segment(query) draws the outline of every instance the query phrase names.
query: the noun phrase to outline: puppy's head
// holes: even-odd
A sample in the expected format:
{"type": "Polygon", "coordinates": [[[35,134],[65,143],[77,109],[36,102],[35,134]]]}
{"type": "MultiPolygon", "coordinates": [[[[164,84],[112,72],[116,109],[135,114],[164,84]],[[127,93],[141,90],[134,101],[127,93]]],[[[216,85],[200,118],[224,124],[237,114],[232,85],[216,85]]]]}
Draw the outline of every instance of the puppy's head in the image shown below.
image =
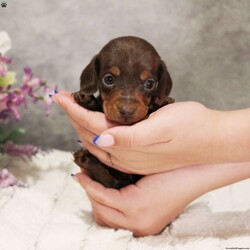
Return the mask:
{"type": "Polygon", "coordinates": [[[83,71],[81,75],[81,91],[87,95],[93,95],[98,89],[103,103],[103,109],[106,116],[111,121],[122,124],[131,124],[141,120],[147,117],[151,105],[152,106],[164,97],[168,96],[172,87],[172,82],[166,66],[152,45],[142,39],[135,37],[122,37],[112,40],[106,45],[102,49],[92,60],[83,71]]]}

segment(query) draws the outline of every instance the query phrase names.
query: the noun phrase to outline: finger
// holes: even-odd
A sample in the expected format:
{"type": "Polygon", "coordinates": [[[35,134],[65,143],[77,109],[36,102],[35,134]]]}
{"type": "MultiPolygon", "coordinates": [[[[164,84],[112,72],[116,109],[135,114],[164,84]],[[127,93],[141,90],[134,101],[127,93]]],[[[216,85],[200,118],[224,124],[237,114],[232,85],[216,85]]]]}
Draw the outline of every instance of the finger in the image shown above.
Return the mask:
{"type": "MultiPolygon", "coordinates": [[[[144,167],[145,164],[140,162],[141,161],[135,162],[133,161],[129,162],[129,166],[127,160],[121,160],[113,154],[108,150],[105,151],[97,147],[93,146],[93,144],[86,142],[83,143],[83,144],[86,149],[100,161],[104,164],[108,166],[124,173],[135,174],[138,172],[133,167],[138,165],[138,162],[144,167]]],[[[147,163],[147,161],[144,162],[147,163]]]]}
{"type": "MultiPolygon", "coordinates": [[[[122,228],[126,228],[127,223],[128,219],[127,219],[125,214],[120,210],[114,207],[106,205],[107,204],[106,202],[95,195],[87,188],[86,187],[91,185],[89,181],[94,182],[85,174],[78,174],[75,176],[80,183],[85,189],[91,203],[93,212],[95,218],[97,223],[103,226],[108,226],[117,229],[122,228]],[[85,184],[82,183],[85,182],[85,184]]],[[[98,182],[99,186],[101,186],[98,182]]]]}
{"type": "Polygon", "coordinates": [[[94,181],[88,176],[84,173],[79,173],[74,177],[76,177],[81,186],[85,189],[89,196],[97,202],[104,205],[108,207],[111,207],[118,210],[122,209],[122,207],[123,201],[122,196],[119,190],[108,188],[106,188],[99,183],[94,181]]]}
{"type": "Polygon", "coordinates": [[[93,144],[93,138],[97,135],[95,134],[86,128],[83,127],[76,122],[70,118],[69,119],[72,125],[76,131],[76,132],[78,135],[78,136],[81,140],[82,141],[88,141],[88,142],[93,144]]]}
{"type": "Polygon", "coordinates": [[[92,139],[94,136],[94,134],[86,129],[85,129],[81,127],[74,121],[70,119],[73,126],[76,130],[77,134],[78,134],[80,139],[78,142],[81,146],[82,147],[86,149],[99,160],[107,166],[115,168],[120,171],[130,173],[135,172],[123,168],[120,160],[114,155],[111,148],[103,148],[97,147],[93,144],[93,140],[92,139]]]}
{"type": "Polygon", "coordinates": [[[96,220],[101,222],[102,224],[115,229],[124,228],[127,224],[127,219],[124,214],[120,211],[111,207],[108,207],[102,204],[97,202],[91,198],[90,198],[92,205],[93,213],[96,220]]]}
{"type": "Polygon", "coordinates": [[[110,166],[111,165],[113,164],[110,164],[110,156],[108,151],[105,151],[100,148],[97,147],[87,141],[84,141],[83,143],[85,148],[100,161],[105,164],[110,166]]]}
{"type": "Polygon", "coordinates": [[[82,107],[78,104],[76,102],[70,93],[64,91],[60,91],[60,92],[54,95],[53,97],[56,101],[64,110],[70,118],[82,126],[89,129],[90,131],[94,133],[99,134],[104,130],[112,126],[106,119],[104,113],[92,111],[90,111],[82,107]]]}
{"type": "Polygon", "coordinates": [[[151,116],[147,119],[137,123],[131,126],[121,126],[113,127],[105,131],[95,140],[95,144],[99,146],[118,146],[126,148],[132,148],[141,147],[163,142],[171,141],[171,137],[168,134],[168,125],[165,120],[161,120],[166,117],[156,115],[151,116]]]}
{"type": "Polygon", "coordinates": [[[108,225],[94,214],[95,220],[98,225],[104,227],[108,227],[108,225]]]}
{"type": "Polygon", "coordinates": [[[92,208],[92,212],[94,219],[99,226],[106,227],[112,227],[111,223],[108,223],[104,221],[101,217],[97,211],[96,213],[96,209],[97,205],[96,207],[97,202],[94,200],[87,194],[88,198],[90,201],[92,208]]]}
{"type": "Polygon", "coordinates": [[[86,149],[93,155],[97,157],[101,162],[110,167],[112,167],[122,172],[128,173],[147,174],[149,173],[144,171],[148,170],[148,166],[153,166],[157,162],[160,166],[162,155],[162,150],[167,147],[161,143],[139,148],[127,149],[126,148],[124,152],[110,147],[96,147],[93,143],[92,139],[95,135],[88,130],[81,127],[75,122],[72,119],[71,121],[78,134],[80,139],[81,139],[79,144],[86,149]],[[135,158],[135,153],[137,154],[135,158]]]}

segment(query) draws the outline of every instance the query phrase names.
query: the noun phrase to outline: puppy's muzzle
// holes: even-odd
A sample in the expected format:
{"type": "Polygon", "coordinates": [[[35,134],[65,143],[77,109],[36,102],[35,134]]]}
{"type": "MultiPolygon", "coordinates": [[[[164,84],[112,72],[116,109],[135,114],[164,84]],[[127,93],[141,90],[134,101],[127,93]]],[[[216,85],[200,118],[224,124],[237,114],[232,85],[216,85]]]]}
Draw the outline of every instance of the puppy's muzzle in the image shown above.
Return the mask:
{"type": "Polygon", "coordinates": [[[131,117],[135,112],[137,108],[137,106],[136,105],[126,104],[122,105],[122,103],[119,107],[118,105],[118,110],[121,115],[122,116],[126,118],[127,117],[131,117]]]}
{"type": "Polygon", "coordinates": [[[104,105],[104,111],[107,118],[112,121],[115,122],[122,124],[132,124],[141,120],[144,119],[148,112],[148,106],[146,105],[145,104],[141,98],[127,97],[121,96],[117,96],[105,101],[103,107],[104,105]]]}

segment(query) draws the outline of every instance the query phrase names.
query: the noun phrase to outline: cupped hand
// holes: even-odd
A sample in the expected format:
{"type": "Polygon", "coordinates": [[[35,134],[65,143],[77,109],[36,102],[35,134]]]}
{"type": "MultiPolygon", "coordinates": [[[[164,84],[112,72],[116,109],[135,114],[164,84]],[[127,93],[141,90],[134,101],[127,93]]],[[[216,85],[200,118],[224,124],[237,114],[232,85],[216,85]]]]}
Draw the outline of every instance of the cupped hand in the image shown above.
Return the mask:
{"type": "Polygon", "coordinates": [[[221,112],[208,109],[199,103],[193,102],[181,102],[168,105],[158,110],[152,114],[146,119],[131,126],[116,126],[107,120],[104,114],[99,112],[93,112],[85,109],[78,105],[70,94],[66,92],[61,92],[53,97],[65,111],[78,134],[85,147],[100,160],[106,164],[124,172],[143,174],[151,174],[194,164],[217,162],[223,151],[223,144],[220,146],[219,132],[221,112]],[[101,135],[93,144],[93,140],[97,135],[101,135]],[[219,152],[216,148],[220,148],[219,152]]]}
{"type": "Polygon", "coordinates": [[[103,150],[96,147],[93,142],[93,138],[100,134],[104,131],[114,126],[114,125],[106,119],[104,113],[98,112],[90,111],[84,108],[77,104],[73,97],[71,93],[65,91],[61,91],[53,96],[53,100],[64,110],[77,133],[82,145],[86,148],[91,152],[94,151],[93,153],[97,154],[103,159],[105,156],[108,157],[106,151],[103,150]]]}
{"type": "Polygon", "coordinates": [[[134,185],[130,185],[122,189],[118,190],[103,187],[102,185],[92,180],[85,173],[79,173],[74,177],[86,191],[91,202],[94,216],[98,224],[118,229],[126,229],[132,231],[135,236],[139,236],[154,235],[159,233],[170,223],[194,200],[200,196],[210,191],[250,178],[250,162],[243,162],[241,163],[234,163],[198,165],[181,168],[161,173],[145,176],[134,185]]]}
{"type": "MultiPolygon", "coordinates": [[[[103,132],[99,138],[94,142],[99,146],[97,149],[102,149],[110,153],[112,162],[114,167],[128,173],[148,174],[157,173],[189,165],[220,162],[220,157],[224,156],[223,152],[225,143],[220,139],[220,131],[221,112],[208,109],[200,103],[194,102],[180,102],[168,105],[156,111],[148,117],[149,118],[131,126],[121,126],[113,127],[103,132]]],[[[93,150],[92,152],[105,163],[109,163],[97,153],[98,151],[93,150]]]]}
{"type": "Polygon", "coordinates": [[[117,229],[126,229],[132,231],[135,236],[142,236],[158,234],[182,212],[186,206],[201,194],[205,190],[199,186],[204,185],[201,181],[202,177],[196,180],[195,167],[188,170],[179,169],[163,173],[146,176],[144,177],[134,185],[130,185],[120,190],[117,190],[103,187],[102,185],[92,180],[85,173],[78,173],[75,177],[86,191],[92,205],[93,214],[97,223],[101,225],[117,229]]]}

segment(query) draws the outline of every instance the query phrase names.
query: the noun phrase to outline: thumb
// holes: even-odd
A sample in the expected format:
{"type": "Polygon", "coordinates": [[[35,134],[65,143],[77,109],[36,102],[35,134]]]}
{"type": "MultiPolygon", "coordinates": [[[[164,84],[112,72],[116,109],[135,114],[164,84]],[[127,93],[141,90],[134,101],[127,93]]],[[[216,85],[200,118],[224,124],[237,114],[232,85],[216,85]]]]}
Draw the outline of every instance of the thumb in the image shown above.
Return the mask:
{"type": "Polygon", "coordinates": [[[56,94],[52,97],[55,102],[65,111],[68,116],[72,120],[76,123],[81,127],[87,128],[90,131],[96,134],[100,133],[104,130],[108,128],[108,126],[112,126],[110,123],[106,122],[106,120],[104,114],[100,112],[91,111],[82,107],[76,102],[72,96],[72,94],[65,91],[60,91],[60,92],[56,94]],[[98,123],[95,121],[99,121],[98,123]]]}
{"type": "Polygon", "coordinates": [[[130,126],[119,126],[111,128],[105,131],[99,136],[95,137],[93,141],[97,146],[105,147],[114,146],[119,146],[129,148],[144,146],[160,142],[162,138],[162,131],[164,128],[158,118],[157,120],[155,116],[151,116],[147,119],[130,126]]]}

